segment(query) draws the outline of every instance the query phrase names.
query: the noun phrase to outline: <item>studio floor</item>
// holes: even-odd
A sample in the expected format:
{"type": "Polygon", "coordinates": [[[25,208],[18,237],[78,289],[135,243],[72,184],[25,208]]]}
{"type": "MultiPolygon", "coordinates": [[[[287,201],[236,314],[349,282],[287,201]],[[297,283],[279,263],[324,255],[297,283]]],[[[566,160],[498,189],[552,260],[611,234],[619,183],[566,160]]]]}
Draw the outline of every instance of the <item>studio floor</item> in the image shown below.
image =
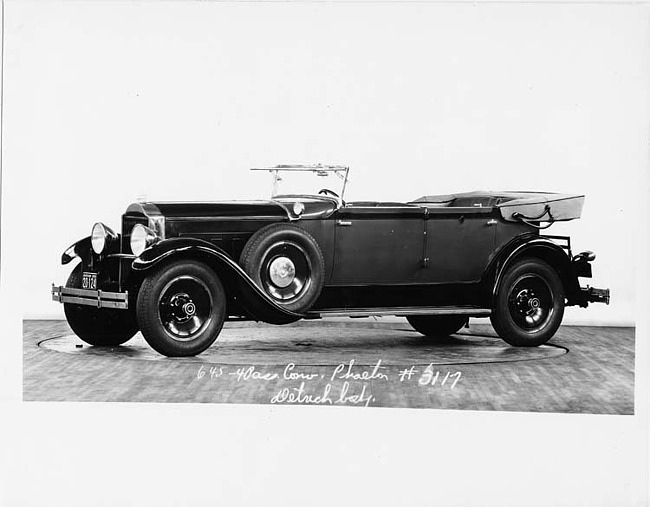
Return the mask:
{"type": "Polygon", "coordinates": [[[210,403],[297,404],[369,407],[387,407],[604,414],[634,414],[634,328],[562,326],[550,343],[538,348],[512,348],[498,338],[489,324],[476,323],[445,340],[425,339],[406,323],[348,319],[344,321],[305,321],[283,327],[248,323],[228,323],[212,348],[194,358],[165,358],[151,349],[139,334],[121,347],[99,348],[86,345],[74,335],[65,321],[24,321],[23,399],[29,401],[205,402],[210,403]]]}

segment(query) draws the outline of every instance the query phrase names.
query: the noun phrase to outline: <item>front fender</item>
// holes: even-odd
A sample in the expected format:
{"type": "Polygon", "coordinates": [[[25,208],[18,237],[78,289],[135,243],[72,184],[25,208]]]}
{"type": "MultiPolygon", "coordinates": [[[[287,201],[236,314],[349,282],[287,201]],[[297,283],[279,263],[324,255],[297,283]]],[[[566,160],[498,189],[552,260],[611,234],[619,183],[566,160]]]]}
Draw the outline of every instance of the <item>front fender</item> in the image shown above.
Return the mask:
{"type": "Polygon", "coordinates": [[[285,324],[301,319],[303,315],[288,310],[274,302],[227,253],[208,242],[200,239],[179,237],[161,241],[146,250],[137,258],[132,263],[133,270],[144,273],[154,268],[163,262],[174,259],[196,259],[204,262],[211,266],[227,285],[226,291],[233,291],[254,319],[274,324],[285,324]]]}
{"type": "Polygon", "coordinates": [[[89,254],[91,247],[91,237],[89,236],[82,239],[73,244],[62,254],[61,260],[62,266],[67,264],[77,257],[83,258],[87,258],[89,254]]]}

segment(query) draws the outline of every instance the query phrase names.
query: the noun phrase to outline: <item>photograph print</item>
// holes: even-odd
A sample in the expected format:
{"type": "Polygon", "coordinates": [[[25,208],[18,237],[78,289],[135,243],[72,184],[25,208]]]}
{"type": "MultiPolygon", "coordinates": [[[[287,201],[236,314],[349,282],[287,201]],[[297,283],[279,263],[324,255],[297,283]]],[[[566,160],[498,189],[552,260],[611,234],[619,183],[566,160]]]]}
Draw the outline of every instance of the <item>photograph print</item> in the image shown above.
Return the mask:
{"type": "MultiPolygon", "coordinates": [[[[75,431],[108,431],[129,412],[150,421],[143,437],[177,444],[178,427],[247,428],[223,448],[234,457],[240,443],[264,460],[276,455],[256,450],[286,444],[300,457],[307,453],[293,438],[333,451],[357,448],[356,456],[423,456],[436,456],[435,470],[447,469],[442,456],[480,476],[491,457],[506,452],[520,460],[539,452],[536,470],[557,466],[567,472],[537,500],[552,501],[581,486],[588,500],[605,487],[611,505],[642,505],[642,422],[647,420],[646,305],[648,189],[648,11],[642,6],[582,3],[414,2],[134,2],[5,2],[3,20],[2,280],[7,312],[19,327],[17,410],[42,412],[56,425],[102,411],[108,419],[75,431]],[[462,461],[455,448],[483,448],[480,461],[462,461]],[[260,441],[265,421],[287,439],[260,441]],[[568,468],[592,471],[571,480],[568,468]],[[394,436],[390,419],[409,435],[394,436]],[[612,464],[593,473],[601,458],[612,464]],[[174,431],[156,421],[175,421],[174,431]]],[[[467,506],[479,490],[453,489],[440,492],[467,506]]],[[[506,497],[490,496],[489,506],[529,494],[515,487],[506,497]]],[[[243,506],[247,489],[226,489],[243,506]]],[[[512,473],[530,485],[519,464],[512,473]]],[[[400,502],[377,489],[373,497],[400,502]]],[[[143,443],[129,434],[130,449],[143,443]]],[[[417,486],[413,498],[427,495],[417,486]]]]}
{"type": "Polygon", "coordinates": [[[639,200],[633,196],[641,172],[645,82],[638,78],[643,51],[629,52],[644,31],[624,31],[628,17],[619,9],[611,19],[598,9],[417,5],[276,5],[194,4],[187,6],[58,4],[45,8],[11,6],[7,14],[7,166],[29,169],[39,181],[24,212],[27,222],[38,223],[42,247],[25,253],[27,306],[24,312],[24,400],[193,402],[326,405],[617,414],[634,414],[634,270],[639,200]],[[363,38],[353,28],[364,18],[363,38]],[[54,383],[41,380],[63,369],[54,383]],[[144,370],[158,378],[153,383],[141,376],[144,370]],[[545,37],[547,24],[553,25],[553,39],[545,37]]]}

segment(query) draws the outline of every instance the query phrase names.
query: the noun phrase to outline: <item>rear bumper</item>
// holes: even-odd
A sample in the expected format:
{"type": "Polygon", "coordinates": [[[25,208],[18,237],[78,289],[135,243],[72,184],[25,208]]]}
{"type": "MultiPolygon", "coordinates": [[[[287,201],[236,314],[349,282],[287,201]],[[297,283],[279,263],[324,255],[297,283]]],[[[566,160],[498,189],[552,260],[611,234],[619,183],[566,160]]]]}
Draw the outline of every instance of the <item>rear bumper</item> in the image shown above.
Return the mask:
{"type": "Polygon", "coordinates": [[[610,289],[602,289],[586,286],[588,287],[580,287],[580,293],[569,299],[567,306],[577,305],[581,307],[587,307],[589,303],[604,303],[608,305],[610,301],[610,289]]]}
{"type": "Polygon", "coordinates": [[[99,308],[128,309],[128,291],[122,292],[110,292],[99,290],[92,290],[72,288],[68,288],[52,284],[51,295],[52,293],[52,300],[62,303],[70,303],[91,306],[99,308]]]}
{"type": "Polygon", "coordinates": [[[600,289],[592,287],[588,287],[586,288],[581,288],[581,290],[586,296],[588,302],[600,302],[604,303],[608,305],[610,301],[610,289],[600,289]]]}

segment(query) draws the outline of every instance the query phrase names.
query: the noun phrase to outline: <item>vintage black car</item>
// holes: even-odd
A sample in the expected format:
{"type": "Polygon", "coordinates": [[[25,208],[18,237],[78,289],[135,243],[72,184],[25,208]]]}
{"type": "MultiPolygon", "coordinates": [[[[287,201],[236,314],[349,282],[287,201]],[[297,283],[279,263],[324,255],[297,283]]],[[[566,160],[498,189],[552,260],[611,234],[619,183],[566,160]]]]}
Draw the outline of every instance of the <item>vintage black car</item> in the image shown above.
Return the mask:
{"type": "Polygon", "coordinates": [[[344,202],[343,197],[349,171],[347,167],[283,165],[265,169],[273,175],[272,200],[192,203],[140,202],[129,205],[122,217],[121,235],[102,223],[94,224],[91,235],[70,246],[62,255],[63,265],[80,258],[65,287],[52,285],[52,298],[64,304],[65,315],[73,331],[84,341],[95,346],[114,346],[124,343],[140,331],[152,348],[166,356],[189,356],[201,353],[215,341],[226,320],[253,320],[276,324],[333,316],[363,317],[391,315],[404,316],[418,332],[433,338],[449,336],[462,328],[470,317],[489,317],[499,336],[512,346],[538,346],[548,341],[560,326],[566,305],[588,306],[589,302],[609,302],[609,290],[581,287],[577,277],[591,277],[592,251],[573,255],[569,237],[543,235],[539,232],[557,221],[580,218],[584,196],[523,192],[476,192],[421,197],[410,202],[344,202]],[[300,190],[283,189],[294,183],[300,190]],[[309,184],[314,193],[304,193],[309,184]]]}

